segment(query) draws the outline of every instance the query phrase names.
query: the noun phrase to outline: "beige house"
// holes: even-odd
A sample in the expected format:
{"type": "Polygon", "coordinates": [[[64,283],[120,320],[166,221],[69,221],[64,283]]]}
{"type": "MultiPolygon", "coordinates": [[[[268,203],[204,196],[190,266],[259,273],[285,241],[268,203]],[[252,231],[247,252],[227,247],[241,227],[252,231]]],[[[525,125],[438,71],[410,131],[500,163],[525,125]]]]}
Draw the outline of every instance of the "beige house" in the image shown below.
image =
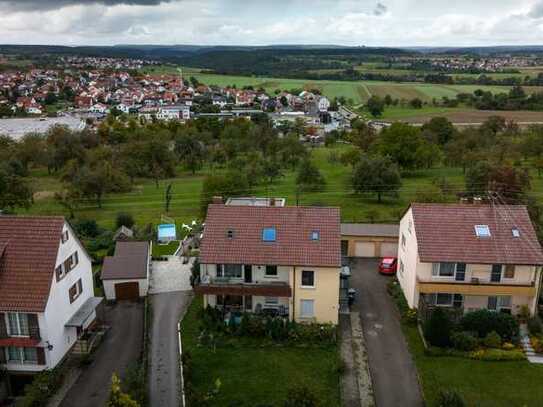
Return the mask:
{"type": "Polygon", "coordinates": [[[338,323],[339,287],[341,265],[340,242],[340,214],[338,208],[261,206],[248,206],[213,204],[208,207],[200,254],[200,278],[195,287],[195,291],[204,295],[204,304],[221,308],[228,312],[251,312],[282,316],[301,322],[338,323]]]}
{"type": "Polygon", "coordinates": [[[418,308],[426,305],[461,308],[465,312],[483,308],[515,314],[525,307],[533,314],[536,310],[540,284],[540,277],[543,254],[525,206],[516,205],[412,204],[400,222],[397,277],[410,307],[418,308]]]}

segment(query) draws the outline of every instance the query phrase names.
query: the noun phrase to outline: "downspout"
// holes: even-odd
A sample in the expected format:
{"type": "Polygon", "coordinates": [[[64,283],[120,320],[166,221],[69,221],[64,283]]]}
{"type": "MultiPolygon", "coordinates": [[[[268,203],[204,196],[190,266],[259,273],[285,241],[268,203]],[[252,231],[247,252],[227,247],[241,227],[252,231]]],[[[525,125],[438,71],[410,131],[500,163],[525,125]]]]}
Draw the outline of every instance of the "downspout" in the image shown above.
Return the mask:
{"type": "Polygon", "coordinates": [[[296,298],[295,294],[296,286],[296,266],[294,266],[293,269],[293,282],[292,287],[293,285],[292,292],[293,303],[292,308],[292,321],[295,321],[295,306],[296,302],[295,298],[296,298]]]}

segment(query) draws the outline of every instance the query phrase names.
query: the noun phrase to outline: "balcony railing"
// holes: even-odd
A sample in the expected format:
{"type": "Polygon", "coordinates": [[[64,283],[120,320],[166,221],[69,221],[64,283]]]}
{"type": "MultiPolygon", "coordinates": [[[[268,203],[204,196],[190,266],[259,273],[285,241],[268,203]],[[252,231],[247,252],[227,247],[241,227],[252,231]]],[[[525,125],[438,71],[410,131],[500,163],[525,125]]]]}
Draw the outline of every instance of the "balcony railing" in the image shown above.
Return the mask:
{"type": "Polygon", "coordinates": [[[215,277],[205,276],[202,278],[197,278],[193,287],[197,293],[208,294],[220,294],[243,295],[256,295],[282,297],[291,297],[291,287],[286,281],[260,281],[254,280],[247,282],[240,278],[222,277],[215,277]]]}
{"type": "Polygon", "coordinates": [[[425,279],[417,278],[417,285],[421,293],[453,293],[471,295],[509,295],[532,296],[536,295],[536,288],[534,282],[522,282],[502,280],[498,282],[493,281],[489,278],[487,279],[475,278],[467,279],[464,281],[459,281],[452,279],[434,278],[436,279],[425,279]]]}

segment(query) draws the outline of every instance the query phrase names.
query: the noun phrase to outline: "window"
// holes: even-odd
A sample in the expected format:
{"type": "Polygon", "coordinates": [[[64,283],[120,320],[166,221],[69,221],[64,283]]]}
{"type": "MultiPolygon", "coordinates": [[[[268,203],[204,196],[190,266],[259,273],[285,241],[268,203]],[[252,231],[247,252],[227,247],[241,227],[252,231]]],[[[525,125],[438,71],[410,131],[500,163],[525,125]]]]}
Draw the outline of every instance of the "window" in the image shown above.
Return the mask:
{"type": "Polygon", "coordinates": [[[302,287],[314,287],[314,271],[302,271],[301,283],[302,287]]]}
{"type": "Polygon", "coordinates": [[[67,230],[63,231],[63,232],[61,236],[61,242],[64,243],[68,241],[69,239],[69,234],[68,230],[67,230]]]}
{"type": "Polygon", "coordinates": [[[449,278],[454,277],[456,281],[464,281],[466,272],[466,263],[459,263],[444,262],[440,263],[434,263],[432,266],[432,277],[442,277],[449,278]]]}
{"type": "Polygon", "coordinates": [[[462,307],[463,303],[463,297],[461,294],[439,293],[429,294],[427,298],[428,304],[443,307],[454,307],[458,308],[462,307]]]}
{"type": "Polygon", "coordinates": [[[400,260],[400,264],[399,271],[400,276],[403,277],[404,269],[404,264],[402,260],[400,260]]]}
{"type": "Polygon", "coordinates": [[[300,303],[300,316],[303,318],[310,318],[314,317],[314,300],[301,300],[300,303]]]}
{"type": "Polygon", "coordinates": [[[401,243],[402,247],[405,248],[406,244],[406,239],[404,234],[402,232],[401,243]]]}
{"type": "Polygon", "coordinates": [[[436,296],[436,305],[439,306],[452,306],[453,300],[453,295],[451,294],[438,293],[436,296]]]}
{"type": "Polygon", "coordinates": [[[224,277],[235,278],[242,278],[242,265],[226,264],[223,267],[224,277]]]}
{"type": "Polygon", "coordinates": [[[227,234],[228,239],[233,239],[234,237],[234,232],[233,230],[229,230],[228,229],[227,234]]]}
{"type": "Polygon", "coordinates": [[[28,320],[28,314],[24,313],[8,313],[8,318],[9,332],[10,336],[30,336],[28,320]]]}
{"type": "Polygon", "coordinates": [[[316,241],[320,239],[320,235],[319,231],[312,231],[311,236],[311,240],[316,241]]]}
{"type": "Polygon", "coordinates": [[[490,310],[506,313],[511,313],[512,305],[512,296],[488,296],[488,303],[487,308],[490,310]]]}
{"type": "Polygon", "coordinates": [[[55,272],[57,280],[58,281],[62,280],[65,276],[68,273],[77,266],[78,262],[79,262],[78,253],[76,250],[72,255],[67,258],[63,263],[56,267],[55,272]]]}
{"type": "Polygon", "coordinates": [[[262,237],[263,241],[268,242],[275,242],[276,240],[276,229],[274,228],[264,228],[263,230],[262,237]]]}
{"type": "Polygon", "coordinates": [[[503,277],[506,279],[514,279],[515,275],[515,265],[506,265],[505,268],[503,277]]]}
{"type": "Polygon", "coordinates": [[[479,237],[489,237],[491,236],[490,232],[489,227],[488,225],[476,225],[475,228],[476,236],[479,237]]]}
{"type": "Polygon", "coordinates": [[[38,364],[37,348],[10,347],[7,348],[7,349],[7,358],[8,362],[12,363],[25,364],[38,364]]]}
{"type": "Polygon", "coordinates": [[[515,228],[512,229],[512,235],[514,238],[518,238],[520,237],[520,233],[519,229],[515,227],[515,228]]]}
{"type": "Polygon", "coordinates": [[[491,282],[500,282],[501,280],[502,274],[502,270],[503,268],[501,264],[494,264],[496,265],[492,265],[491,274],[491,282]]]}
{"type": "Polygon", "coordinates": [[[411,235],[412,229],[412,221],[413,220],[409,219],[408,224],[408,231],[411,235]]]}
{"type": "Polygon", "coordinates": [[[279,303],[279,301],[277,297],[265,297],[265,305],[268,306],[277,306],[279,303]]]}
{"type": "Polygon", "coordinates": [[[278,273],[277,268],[277,266],[272,265],[268,265],[266,266],[265,275],[267,277],[277,277],[278,273]]]}
{"type": "Polygon", "coordinates": [[[69,290],[69,295],[70,303],[72,303],[81,295],[82,291],[82,281],[80,278],[69,290]]]}

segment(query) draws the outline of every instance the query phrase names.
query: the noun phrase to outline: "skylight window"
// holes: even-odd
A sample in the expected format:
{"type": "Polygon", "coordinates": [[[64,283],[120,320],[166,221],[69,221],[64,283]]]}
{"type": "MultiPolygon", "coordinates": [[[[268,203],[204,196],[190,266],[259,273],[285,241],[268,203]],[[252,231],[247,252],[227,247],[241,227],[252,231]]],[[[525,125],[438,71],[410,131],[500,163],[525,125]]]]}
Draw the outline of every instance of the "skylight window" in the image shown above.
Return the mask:
{"type": "Polygon", "coordinates": [[[488,225],[475,225],[475,230],[477,237],[490,237],[491,235],[490,230],[488,225]]]}
{"type": "Polygon", "coordinates": [[[230,229],[227,232],[227,236],[229,239],[233,239],[234,237],[234,230],[230,229]]]}
{"type": "Polygon", "coordinates": [[[320,239],[320,235],[319,231],[312,231],[311,236],[311,240],[315,241],[320,239]]]}
{"type": "Polygon", "coordinates": [[[520,230],[518,228],[514,227],[513,229],[512,227],[512,234],[514,238],[519,238],[520,236],[520,230]]]}
{"type": "Polygon", "coordinates": [[[262,237],[263,241],[268,242],[272,242],[276,241],[276,229],[274,228],[264,228],[263,230],[262,237]]]}

